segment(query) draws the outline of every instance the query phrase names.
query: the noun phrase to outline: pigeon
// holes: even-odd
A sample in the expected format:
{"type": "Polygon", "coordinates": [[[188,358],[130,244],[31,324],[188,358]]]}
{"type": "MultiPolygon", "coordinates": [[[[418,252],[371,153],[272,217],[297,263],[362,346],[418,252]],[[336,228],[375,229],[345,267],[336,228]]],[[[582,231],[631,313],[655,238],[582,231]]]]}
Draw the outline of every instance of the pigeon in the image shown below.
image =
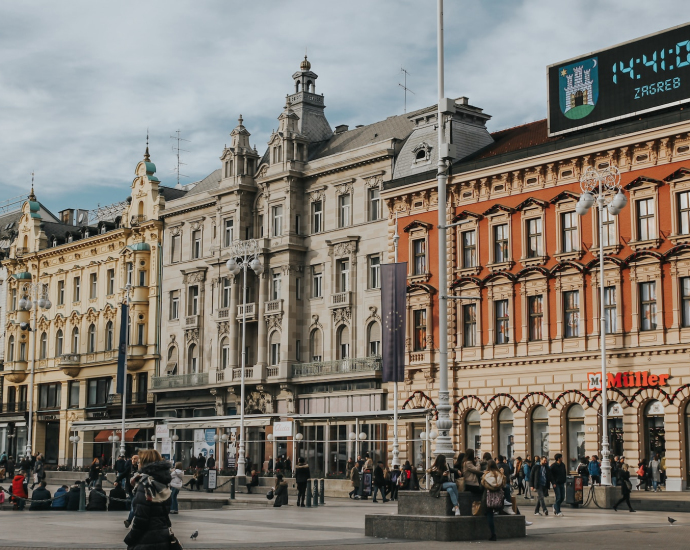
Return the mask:
{"type": "Polygon", "coordinates": [[[194,531],[190,537],[190,539],[195,540],[197,539],[198,535],[198,531],[194,531]]]}
{"type": "Polygon", "coordinates": [[[667,517],[669,524],[673,525],[677,520],[673,519],[675,518],[667,517]]]}

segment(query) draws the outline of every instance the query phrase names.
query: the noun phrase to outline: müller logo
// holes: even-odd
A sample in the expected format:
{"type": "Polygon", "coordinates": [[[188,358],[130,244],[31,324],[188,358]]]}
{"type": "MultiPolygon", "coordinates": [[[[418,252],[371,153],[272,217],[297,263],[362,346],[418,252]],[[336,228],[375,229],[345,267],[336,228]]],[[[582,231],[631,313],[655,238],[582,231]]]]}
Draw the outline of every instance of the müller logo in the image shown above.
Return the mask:
{"type": "MultiPolygon", "coordinates": [[[[635,371],[637,372],[607,373],[607,388],[657,387],[668,385],[669,374],[654,375],[646,371],[635,371]]],[[[588,391],[601,391],[602,377],[601,372],[587,374],[588,386],[588,391]]]]}

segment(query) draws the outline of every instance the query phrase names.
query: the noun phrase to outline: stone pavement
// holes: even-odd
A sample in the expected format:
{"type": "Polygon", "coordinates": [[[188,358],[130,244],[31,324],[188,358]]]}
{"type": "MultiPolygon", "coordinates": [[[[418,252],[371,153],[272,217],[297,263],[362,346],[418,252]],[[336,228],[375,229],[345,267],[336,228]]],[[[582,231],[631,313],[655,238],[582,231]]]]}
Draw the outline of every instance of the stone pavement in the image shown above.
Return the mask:
{"type": "MultiPolygon", "coordinates": [[[[333,498],[327,506],[307,509],[290,506],[277,509],[260,506],[228,507],[224,509],[184,511],[172,518],[173,530],[186,548],[195,549],[291,548],[300,547],[349,550],[354,545],[376,545],[383,550],[443,550],[488,542],[458,543],[438,543],[397,541],[364,537],[364,515],[372,513],[396,513],[396,503],[378,504],[333,498]],[[194,542],[189,540],[190,533],[199,530],[199,539],[194,542]]],[[[615,512],[608,510],[576,510],[565,508],[565,518],[526,516],[535,524],[527,529],[527,539],[500,541],[491,544],[518,549],[525,548],[551,548],[580,550],[588,546],[601,549],[644,548],[687,549],[690,538],[690,514],[673,515],[679,522],[671,527],[666,520],[667,514],[658,512],[615,512]]],[[[122,542],[126,532],[122,522],[127,514],[120,512],[31,512],[27,510],[23,512],[0,511],[0,546],[3,550],[14,548],[78,549],[125,548],[122,542]]]]}

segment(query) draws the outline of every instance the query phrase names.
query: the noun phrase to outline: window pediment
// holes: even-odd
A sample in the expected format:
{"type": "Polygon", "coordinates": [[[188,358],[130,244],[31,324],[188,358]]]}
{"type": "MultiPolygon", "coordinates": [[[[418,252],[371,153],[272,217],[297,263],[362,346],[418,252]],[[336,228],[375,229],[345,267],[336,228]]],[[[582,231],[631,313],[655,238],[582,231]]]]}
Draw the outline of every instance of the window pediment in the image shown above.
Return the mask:
{"type": "Polygon", "coordinates": [[[408,233],[412,230],[417,229],[429,231],[433,226],[432,224],[418,220],[411,221],[411,223],[404,227],[403,231],[408,233]]]}
{"type": "Polygon", "coordinates": [[[529,197],[524,201],[517,206],[515,211],[522,211],[531,207],[536,208],[543,210],[548,208],[548,202],[533,197],[529,197]]]}
{"type": "Polygon", "coordinates": [[[556,204],[560,202],[567,201],[579,201],[580,195],[576,193],[569,191],[564,191],[553,197],[549,202],[552,204],[556,204]]]}
{"type": "Polygon", "coordinates": [[[640,176],[629,183],[623,188],[627,190],[631,190],[638,189],[644,187],[648,187],[655,188],[659,186],[664,184],[664,181],[658,180],[644,176],[640,176]]]}
{"type": "Polygon", "coordinates": [[[665,178],[664,179],[665,182],[669,182],[683,178],[690,178],[690,169],[682,167],[677,170],[665,178]]]}
{"type": "Polygon", "coordinates": [[[499,204],[495,204],[483,213],[484,216],[488,216],[493,215],[504,213],[508,214],[512,214],[515,210],[513,208],[503,205],[499,204]]]}
{"type": "Polygon", "coordinates": [[[484,217],[483,215],[465,210],[456,214],[452,220],[452,224],[466,219],[471,218],[478,222],[484,217]]]}

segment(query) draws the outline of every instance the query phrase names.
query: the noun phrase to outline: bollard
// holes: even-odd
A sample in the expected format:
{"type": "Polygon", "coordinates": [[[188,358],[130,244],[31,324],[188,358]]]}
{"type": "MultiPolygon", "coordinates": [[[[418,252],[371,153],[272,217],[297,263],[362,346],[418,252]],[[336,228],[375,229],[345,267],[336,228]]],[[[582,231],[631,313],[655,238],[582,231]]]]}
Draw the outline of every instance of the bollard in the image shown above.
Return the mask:
{"type": "Polygon", "coordinates": [[[313,493],[313,507],[318,507],[318,497],[319,499],[318,490],[318,480],[314,480],[313,493]]]}
{"type": "Polygon", "coordinates": [[[313,481],[309,480],[307,482],[307,486],[305,491],[305,495],[306,507],[311,507],[312,505],[311,492],[311,486],[312,482],[313,481]]]}
{"type": "Polygon", "coordinates": [[[230,498],[231,500],[235,500],[236,485],[236,476],[232,476],[234,477],[231,477],[230,486],[230,498]]]}
{"type": "Polygon", "coordinates": [[[320,505],[325,505],[324,498],[325,498],[324,491],[325,482],[323,478],[319,481],[320,489],[320,505]]]}
{"type": "Polygon", "coordinates": [[[80,484],[80,490],[79,507],[79,511],[82,512],[86,511],[86,485],[85,481],[81,481],[80,484]]]}

